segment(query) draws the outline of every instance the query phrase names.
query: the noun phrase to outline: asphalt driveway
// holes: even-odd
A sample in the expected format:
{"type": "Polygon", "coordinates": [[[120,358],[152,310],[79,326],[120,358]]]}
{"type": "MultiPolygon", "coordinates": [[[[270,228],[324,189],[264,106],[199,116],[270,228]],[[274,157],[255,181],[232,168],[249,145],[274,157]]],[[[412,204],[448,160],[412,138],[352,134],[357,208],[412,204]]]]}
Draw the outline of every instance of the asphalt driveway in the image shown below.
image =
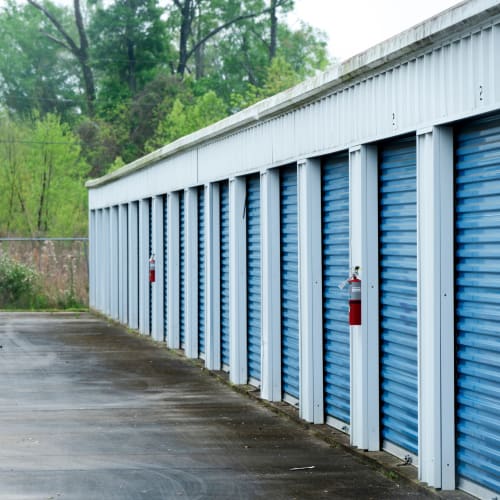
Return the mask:
{"type": "Polygon", "coordinates": [[[88,314],[0,314],[0,499],[10,500],[23,499],[163,499],[178,498],[201,499],[316,499],[320,498],[359,499],[425,498],[427,494],[409,484],[398,484],[343,449],[329,445],[302,427],[228,387],[196,365],[144,338],[88,314]]]}

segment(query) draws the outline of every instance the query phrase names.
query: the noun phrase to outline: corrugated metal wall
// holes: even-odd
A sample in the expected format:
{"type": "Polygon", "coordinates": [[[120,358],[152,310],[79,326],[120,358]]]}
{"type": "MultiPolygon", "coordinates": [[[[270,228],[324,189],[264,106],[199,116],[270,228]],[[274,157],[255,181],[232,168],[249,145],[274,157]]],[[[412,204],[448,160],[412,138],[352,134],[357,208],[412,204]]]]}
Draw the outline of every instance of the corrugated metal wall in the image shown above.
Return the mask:
{"type": "Polygon", "coordinates": [[[298,307],[299,303],[298,292],[298,216],[297,193],[297,170],[296,166],[280,169],[280,228],[281,250],[281,334],[282,390],[285,397],[290,396],[299,399],[299,324],[298,307]]]}
{"type": "Polygon", "coordinates": [[[261,381],[261,280],[261,256],[260,247],[261,243],[260,228],[260,179],[258,174],[247,178],[246,212],[247,230],[247,326],[248,380],[261,381]]]}
{"type": "Polygon", "coordinates": [[[229,189],[227,181],[220,184],[220,281],[220,309],[221,347],[221,360],[223,370],[228,371],[230,362],[229,344],[230,340],[229,323],[229,223],[229,189]]]}
{"type": "Polygon", "coordinates": [[[186,290],[186,271],[185,267],[186,261],[186,244],[185,205],[185,198],[184,193],[182,190],[179,194],[179,333],[180,345],[183,350],[185,347],[185,338],[186,332],[185,327],[186,323],[185,318],[186,290]]]}
{"type": "Polygon", "coordinates": [[[163,314],[164,326],[163,333],[164,341],[167,337],[168,317],[168,283],[169,279],[168,272],[168,254],[169,250],[168,233],[168,196],[164,194],[163,201],[163,253],[164,251],[163,260],[164,265],[163,270],[163,299],[163,314]]]}
{"type": "Polygon", "coordinates": [[[206,279],[205,258],[206,254],[205,249],[205,195],[204,186],[200,186],[198,189],[198,274],[198,347],[200,355],[204,355],[205,351],[206,315],[205,316],[206,296],[206,279]]]}
{"type": "Polygon", "coordinates": [[[379,149],[379,162],[380,280],[380,321],[381,427],[383,440],[418,456],[418,364],[417,319],[417,242],[416,179],[416,137],[409,137],[381,145],[379,149]]]}
{"type": "Polygon", "coordinates": [[[500,114],[480,120],[467,123],[457,128],[455,161],[456,173],[456,257],[455,261],[456,295],[457,412],[457,468],[459,476],[496,492],[500,492],[500,251],[500,114]]]}
{"type": "Polygon", "coordinates": [[[349,425],[350,421],[350,335],[348,321],[348,290],[339,288],[339,284],[345,280],[349,273],[349,162],[347,153],[324,159],[322,167],[322,243],[323,265],[323,329],[325,414],[349,425]]]}

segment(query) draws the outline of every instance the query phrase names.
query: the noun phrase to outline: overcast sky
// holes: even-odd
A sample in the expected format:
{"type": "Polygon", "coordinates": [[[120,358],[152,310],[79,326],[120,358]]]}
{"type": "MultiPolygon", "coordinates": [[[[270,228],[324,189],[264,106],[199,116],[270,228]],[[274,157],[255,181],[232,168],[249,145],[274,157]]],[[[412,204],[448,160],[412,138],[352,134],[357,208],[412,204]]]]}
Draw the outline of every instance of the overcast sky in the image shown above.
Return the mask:
{"type": "Polygon", "coordinates": [[[308,23],[327,32],[329,36],[329,47],[331,55],[342,60],[361,52],[374,45],[448,8],[462,2],[455,0],[296,0],[295,15],[299,18],[304,20],[308,23]]]}
{"type": "MultiPolygon", "coordinates": [[[[291,24],[298,23],[297,19],[301,19],[312,25],[325,31],[329,37],[329,49],[331,56],[344,60],[442,11],[461,2],[456,0],[295,0],[296,6],[294,15],[290,20],[291,24]]],[[[61,4],[72,5],[73,0],[54,0],[61,4]]],[[[0,6],[4,4],[4,0],[0,0],[0,6]]]]}

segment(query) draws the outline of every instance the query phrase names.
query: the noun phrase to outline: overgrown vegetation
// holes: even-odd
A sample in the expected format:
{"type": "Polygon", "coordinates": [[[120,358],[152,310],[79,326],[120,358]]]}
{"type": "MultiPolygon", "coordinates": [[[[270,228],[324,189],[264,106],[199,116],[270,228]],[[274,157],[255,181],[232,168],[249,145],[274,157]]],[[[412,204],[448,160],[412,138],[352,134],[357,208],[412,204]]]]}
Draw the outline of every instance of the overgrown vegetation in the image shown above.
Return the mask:
{"type": "Polygon", "coordinates": [[[0,308],[31,308],[35,306],[38,298],[39,282],[39,275],[31,268],[17,262],[4,255],[0,255],[0,308]]]}
{"type": "Polygon", "coordinates": [[[14,242],[3,242],[0,248],[0,309],[48,310],[57,309],[84,309],[88,307],[88,278],[86,241],[18,241],[14,242]]]}

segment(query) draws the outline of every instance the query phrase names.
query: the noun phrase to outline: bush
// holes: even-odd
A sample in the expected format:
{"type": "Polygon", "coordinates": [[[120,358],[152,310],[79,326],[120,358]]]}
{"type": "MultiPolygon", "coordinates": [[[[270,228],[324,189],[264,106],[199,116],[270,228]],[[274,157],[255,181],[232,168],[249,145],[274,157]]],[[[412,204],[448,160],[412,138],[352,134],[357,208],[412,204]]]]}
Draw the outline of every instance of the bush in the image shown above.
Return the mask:
{"type": "Polygon", "coordinates": [[[37,300],[39,288],[39,277],[35,270],[23,264],[17,262],[4,255],[0,255],[0,308],[32,308],[37,300]]]}

